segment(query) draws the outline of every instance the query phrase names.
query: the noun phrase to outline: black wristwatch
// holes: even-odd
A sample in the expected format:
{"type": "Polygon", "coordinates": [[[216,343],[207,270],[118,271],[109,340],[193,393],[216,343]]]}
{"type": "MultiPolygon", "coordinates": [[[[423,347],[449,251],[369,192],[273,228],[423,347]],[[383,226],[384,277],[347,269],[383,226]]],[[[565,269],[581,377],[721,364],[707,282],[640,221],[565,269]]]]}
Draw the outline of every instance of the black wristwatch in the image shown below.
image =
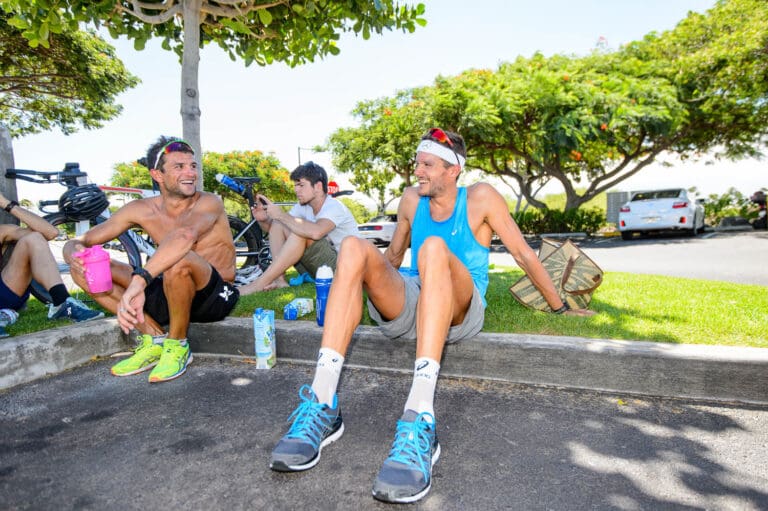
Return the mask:
{"type": "Polygon", "coordinates": [[[19,203],[13,200],[10,200],[8,204],[5,206],[4,210],[8,213],[10,213],[13,208],[20,205],[19,204],[19,203]]]}
{"type": "Polygon", "coordinates": [[[144,268],[140,267],[135,269],[132,273],[132,276],[137,275],[141,277],[145,280],[147,286],[149,286],[153,280],[154,278],[149,271],[148,271],[144,268]]]}
{"type": "Polygon", "coordinates": [[[556,310],[553,310],[553,313],[558,314],[562,314],[567,311],[572,309],[571,308],[566,301],[563,301],[563,306],[556,310]]]}

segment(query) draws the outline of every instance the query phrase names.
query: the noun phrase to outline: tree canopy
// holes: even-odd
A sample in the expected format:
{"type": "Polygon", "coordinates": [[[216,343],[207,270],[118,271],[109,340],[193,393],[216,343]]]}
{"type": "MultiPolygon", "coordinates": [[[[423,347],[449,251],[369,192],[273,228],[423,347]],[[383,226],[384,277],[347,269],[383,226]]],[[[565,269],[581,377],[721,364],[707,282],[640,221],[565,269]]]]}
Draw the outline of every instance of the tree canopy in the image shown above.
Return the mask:
{"type": "Polygon", "coordinates": [[[768,124],[768,2],[758,0],[722,0],[706,14],[691,13],[671,31],[651,34],[614,52],[599,48],[587,56],[556,55],[549,57],[540,54],[501,63],[496,70],[472,69],[455,76],[438,76],[432,86],[400,92],[393,97],[360,103],[354,113],[362,120],[359,127],[339,130],[328,139],[339,169],[357,174],[356,168],[379,174],[366,176],[367,182],[386,181],[393,171],[409,183],[408,171],[394,171],[412,156],[419,135],[431,124],[462,133],[468,146],[468,167],[515,180],[526,201],[542,209],[546,205],[534,196],[543,181],[554,179],[561,183],[566,195],[565,210],[573,209],[642,170],[665,151],[691,158],[714,151],[731,158],[759,154],[764,147],[768,124]],[[418,122],[408,117],[415,109],[421,114],[418,122]],[[396,155],[388,153],[387,139],[394,148],[396,155]]]}
{"type": "Polygon", "coordinates": [[[118,116],[123,108],[115,102],[117,95],[139,83],[138,79],[127,71],[121,61],[116,58],[113,48],[94,33],[64,27],[57,33],[49,35],[46,46],[30,45],[25,32],[6,12],[0,9],[0,120],[14,137],[58,128],[67,135],[82,127],[89,129],[101,127],[103,123],[118,116]]]}
{"type": "Polygon", "coordinates": [[[396,29],[413,32],[417,25],[425,25],[423,3],[413,6],[401,5],[395,0],[355,1],[337,0],[145,0],[141,1],[131,0],[46,0],[47,9],[40,8],[37,0],[4,0],[7,8],[15,14],[14,23],[24,29],[24,36],[34,45],[47,45],[51,33],[59,33],[67,27],[73,29],[79,22],[92,22],[105,26],[113,37],[124,35],[134,40],[135,49],[140,50],[150,38],[160,38],[165,49],[172,50],[181,55],[181,112],[184,138],[201,154],[199,93],[198,86],[199,48],[213,41],[226,51],[232,59],[241,58],[247,66],[254,62],[262,66],[279,61],[294,66],[341,51],[337,44],[341,33],[352,32],[368,39],[371,34],[396,29]]]}
{"type": "Polygon", "coordinates": [[[367,195],[376,202],[379,212],[384,213],[389,199],[401,194],[403,186],[411,186],[414,150],[422,134],[428,127],[429,112],[424,101],[415,98],[418,94],[418,90],[402,92],[394,97],[360,102],[352,113],[361,123],[360,127],[339,129],[330,136],[327,147],[333,154],[333,164],[341,172],[352,174],[350,181],[358,191],[367,195]],[[401,184],[394,182],[396,175],[402,179],[401,184]]]}

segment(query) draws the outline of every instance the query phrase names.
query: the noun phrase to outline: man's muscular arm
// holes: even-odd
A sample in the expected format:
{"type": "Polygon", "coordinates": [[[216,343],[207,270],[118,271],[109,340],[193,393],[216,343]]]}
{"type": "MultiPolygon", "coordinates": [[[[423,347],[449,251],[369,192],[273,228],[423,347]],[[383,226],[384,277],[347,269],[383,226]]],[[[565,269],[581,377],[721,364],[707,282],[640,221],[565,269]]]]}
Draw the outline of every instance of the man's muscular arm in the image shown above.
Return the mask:
{"type": "Polygon", "coordinates": [[[418,201],[418,194],[414,188],[407,188],[402,196],[398,207],[397,224],[389,245],[383,254],[387,258],[394,268],[399,268],[410,245],[411,235],[411,225],[418,201]]]}
{"type": "MultiPolygon", "coordinates": [[[[553,310],[559,310],[564,305],[548,273],[534,252],[526,242],[521,232],[509,213],[506,203],[501,195],[489,185],[482,183],[473,186],[472,197],[473,205],[481,204],[484,208],[484,218],[494,232],[498,234],[499,238],[520,267],[525,272],[553,310]]],[[[571,311],[575,314],[586,315],[593,313],[590,311],[571,311]]]]}

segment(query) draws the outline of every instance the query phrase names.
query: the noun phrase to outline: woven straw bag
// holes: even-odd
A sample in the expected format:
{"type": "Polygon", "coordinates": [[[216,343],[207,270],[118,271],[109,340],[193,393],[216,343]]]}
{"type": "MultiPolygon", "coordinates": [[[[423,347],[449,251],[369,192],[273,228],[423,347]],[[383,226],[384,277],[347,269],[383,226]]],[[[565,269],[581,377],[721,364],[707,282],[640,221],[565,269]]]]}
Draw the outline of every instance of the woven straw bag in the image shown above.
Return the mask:
{"type": "MultiPolygon", "coordinates": [[[[562,243],[549,239],[542,239],[542,243],[538,256],[551,278],[561,298],[565,302],[573,309],[582,309],[587,308],[592,298],[592,294],[603,281],[603,271],[573,243],[569,240],[562,243]]],[[[521,304],[540,311],[551,312],[551,308],[526,274],[510,287],[510,292],[521,304]]]]}

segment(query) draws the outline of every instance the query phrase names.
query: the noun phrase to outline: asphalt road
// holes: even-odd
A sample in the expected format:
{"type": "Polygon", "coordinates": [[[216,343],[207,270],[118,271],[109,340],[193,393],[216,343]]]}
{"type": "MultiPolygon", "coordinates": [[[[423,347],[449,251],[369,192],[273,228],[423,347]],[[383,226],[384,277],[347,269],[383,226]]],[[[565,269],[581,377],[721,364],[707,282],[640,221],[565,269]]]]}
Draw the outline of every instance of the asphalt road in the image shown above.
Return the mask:
{"type": "MultiPolygon", "coordinates": [[[[183,509],[187,510],[294,509],[394,509],[371,499],[371,483],[389,449],[395,423],[410,386],[411,376],[346,368],[339,388],[346,429],[342,439],[325,449],[319,465],[305,473],[283,474],[268,470],[269,452],[287,427],[286,418],[297,403],[296,390],[310,379],[311,367],[284,363],[266,372],[238,360],[198,357],[186,375],[170,383],[148,385],[145,374],[126,378],[111,377],[107,370],[112,361],[101,361],[0,393],[0,509],[77,510],[183,509]]],[[[432,492],[412,508],[429,510],[696,509],[749,510],[768,509],[768,467],[764,461],[768,438],[768,408],[740,408],[678,400],[646,399],[530,387],[497,382],[443,378],[438,387],[436,410],[443,453],[435,468],[432,492]]]]}
{"type": "MultiPolygon", "coordinates": [[[[673,276],[768,286],[768,231],[746,231],[742,232],[708,232],[695,238],[664,234],[624,241],[619,237],[589,239],[577,242],[584,252],[605,271],[673,276]]],[[[501,265],[515,266],[514,259],[501,247],[494,247],[490,262],[501,265]]],[[[538,249],[536,241],[530,244],[538,249]]]]}

